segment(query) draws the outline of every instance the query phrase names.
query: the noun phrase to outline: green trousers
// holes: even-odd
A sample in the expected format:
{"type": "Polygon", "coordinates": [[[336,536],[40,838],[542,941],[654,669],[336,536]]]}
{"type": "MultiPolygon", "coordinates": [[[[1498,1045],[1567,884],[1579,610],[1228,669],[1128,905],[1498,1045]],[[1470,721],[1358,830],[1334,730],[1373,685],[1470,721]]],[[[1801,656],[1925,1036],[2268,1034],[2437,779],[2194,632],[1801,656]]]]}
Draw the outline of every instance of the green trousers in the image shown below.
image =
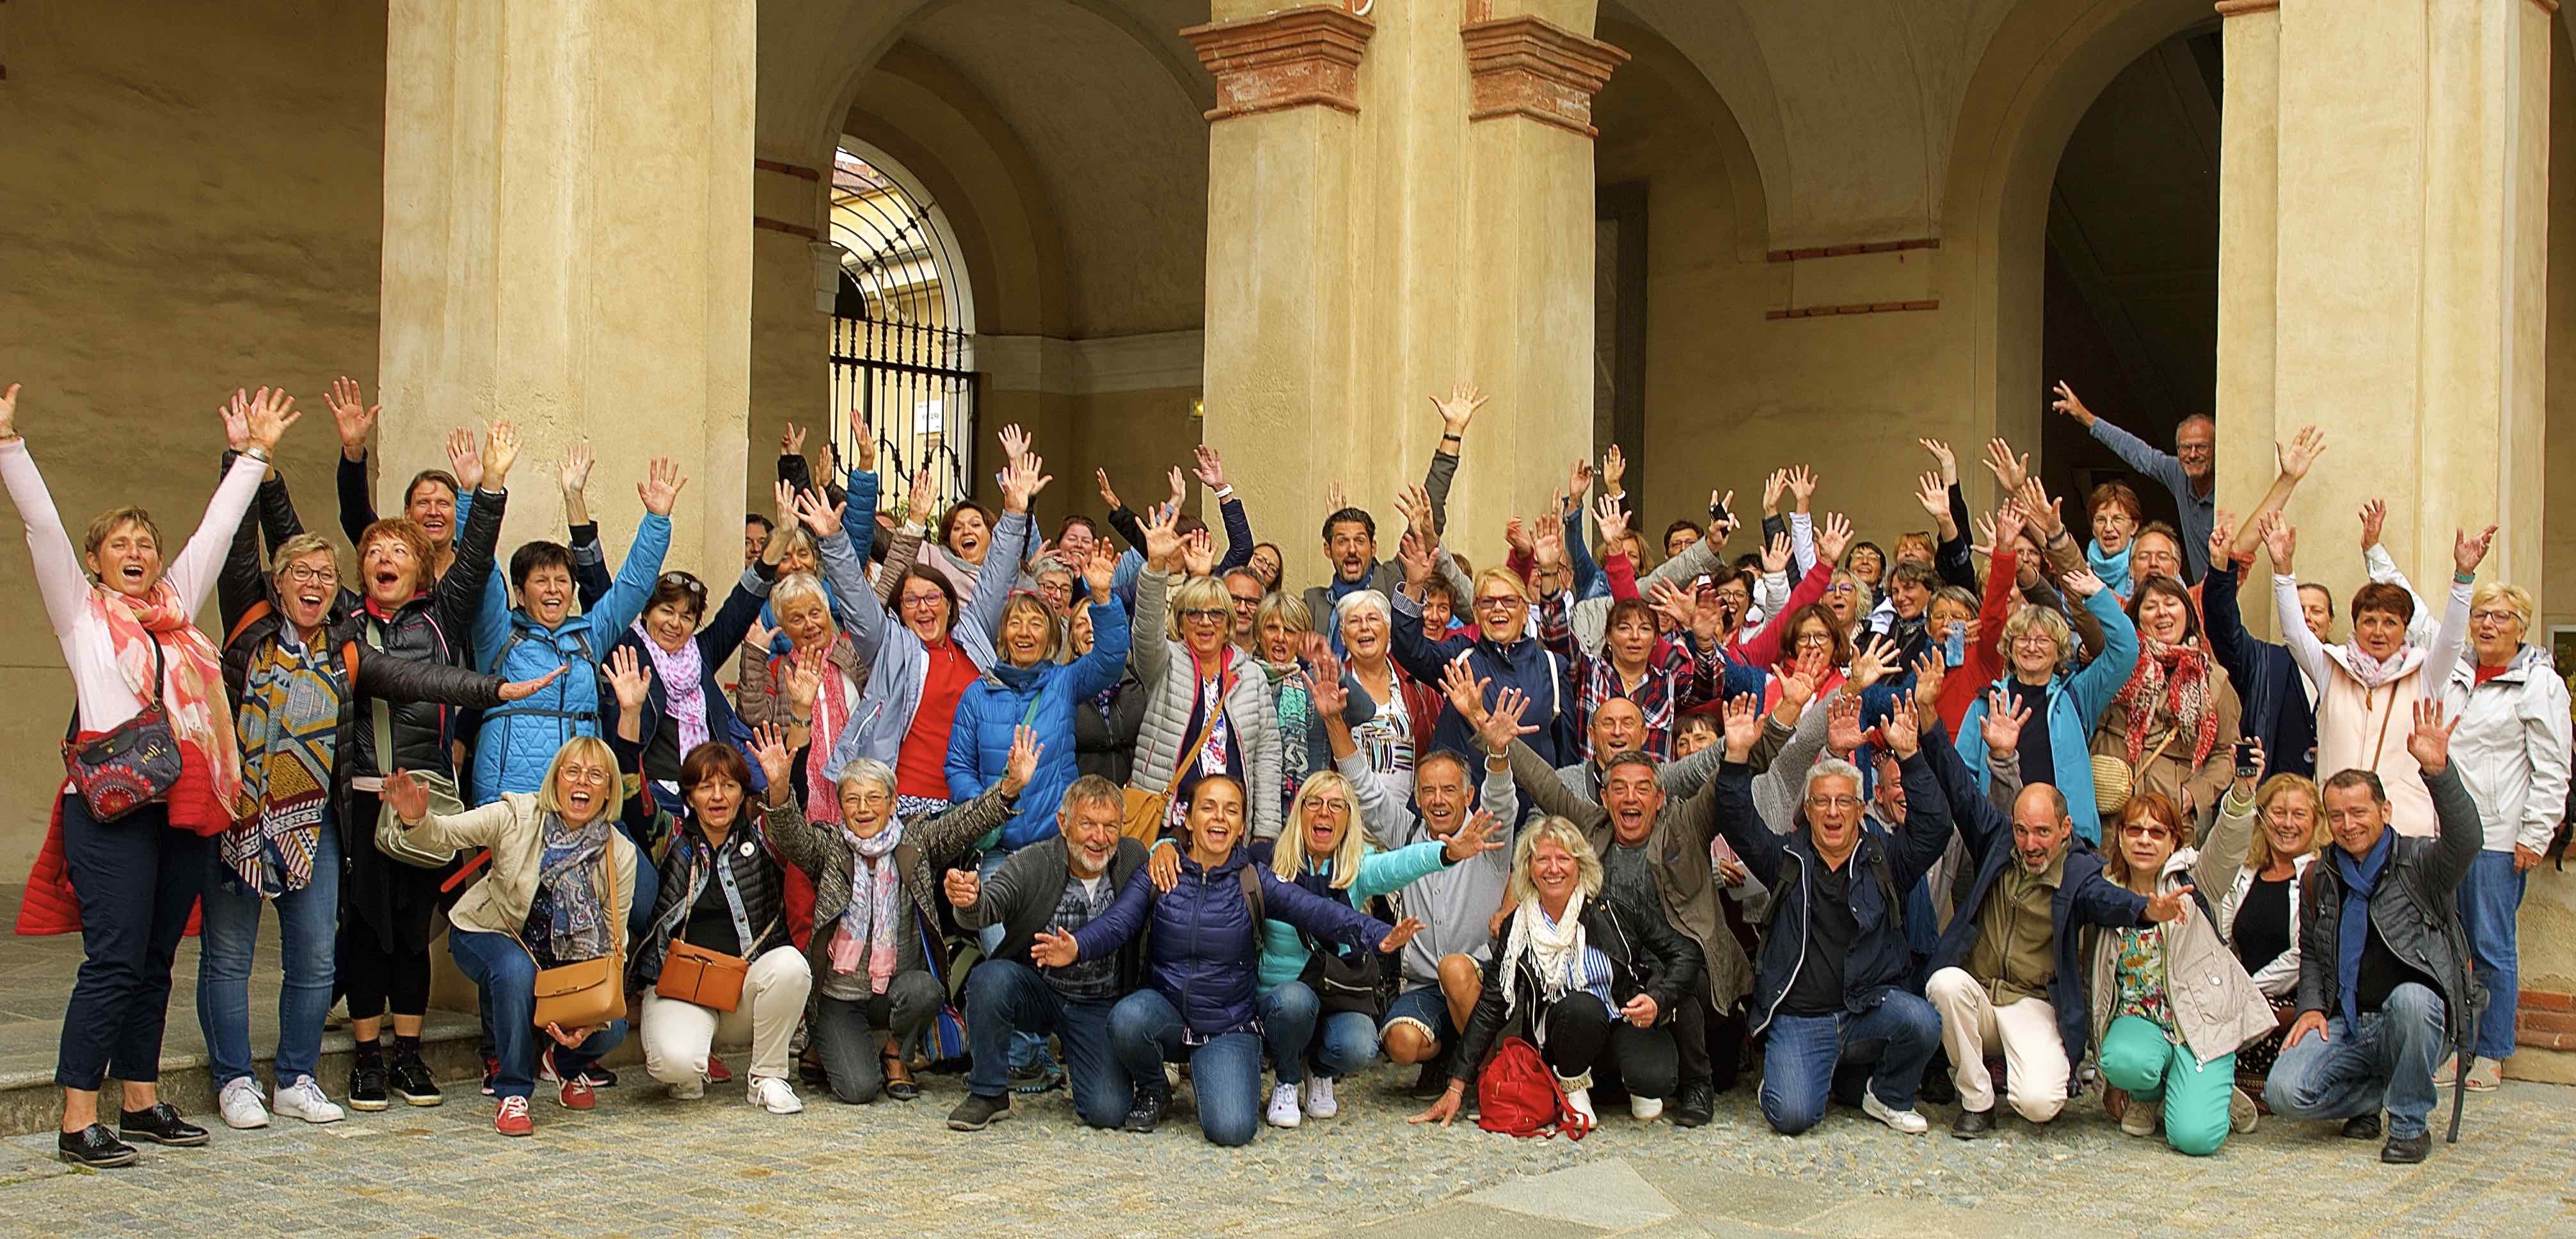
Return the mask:
{"type": "Polygon", "coordinates": [[[2133,1015],[2116,1018],[2104,1035],[2098,1061],[2103,1079],[2129,1093],[2133,1105],[2160,1104],[2165,1137],[2170,1147],[2189,1156],[2206,1156],[2219,1151],[2230,1131],[2229,1106],[2234,1083],[2234,1054],[2230,1052],[2202,1065],[2187,1046],[2169,1042],[2163,1029],[2147,1018],[2133,1015]]]}

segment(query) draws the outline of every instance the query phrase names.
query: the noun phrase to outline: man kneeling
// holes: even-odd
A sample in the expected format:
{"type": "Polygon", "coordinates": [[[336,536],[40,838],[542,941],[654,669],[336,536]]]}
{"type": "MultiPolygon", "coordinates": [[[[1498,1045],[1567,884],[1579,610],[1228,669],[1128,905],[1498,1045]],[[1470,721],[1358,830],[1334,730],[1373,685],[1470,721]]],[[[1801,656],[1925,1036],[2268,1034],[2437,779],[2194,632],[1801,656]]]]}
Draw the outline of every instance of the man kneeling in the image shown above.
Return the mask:
{"type": "Polygon", "coordinates": [[[985,881],[972,870],[950,870],[943,882],[961,928],[971,931],[998,923],[1005,933],[997,950],[973,970],[966,987],[966,1020],[970,1045],[969,1095],[947,1118],[951,1129],[971,1132],[1010,1115],[1009,1079],[1011,1034],[1056,1035],[1064,1052],[1075,1110],[1089,1127],[1116,1128],[1126,1120],[1133,1090],[1109,1043],[1109,1013],[1137,976],[1133,949],[1040,972],[1028,962],[1038,932],[1052,928],[1070,933],[1104,912],[1147,856],[1143,845],[1120,834],[1125,798],[1119,786],[1099,776],[1084,776],[1067,789],[1058,814],[1059,835],[1022,847],[985,881]]]}
{"type": "Polygon", "coordinates": [[[1838,1063],[1877,1060],[1862,1098],[1863,1111],[1901,1133],[1921,1135],[1929,1126],[1913,1105],[1922,1073],[1940,1043],[1941,1020],[1927,1000],[1905,988],[1913,963],[1903,921],[1902,895],[1943,855],[1952,830],[1941,791],[1920,751],[1914,709],[1903,702],[1881,728],[1885,743],[1901,764],[1911,810],[1900,834],[1863,820],[1860,770],[1837,758],[1819,762],[1806,774],[1802,828],[1778,834],[1756,812],[1748,759],[1763,727],[1758,700],[1746,695],[1728,703],[1725,761],[1717,776],[1716,822],[1748,869],[1775,894],[1754,990],[1754,1032],[1769,1031],[1759,1100],[1766,1121],[1781,1134],[1801,1134],[1821,1120],[1838,1063]]]}

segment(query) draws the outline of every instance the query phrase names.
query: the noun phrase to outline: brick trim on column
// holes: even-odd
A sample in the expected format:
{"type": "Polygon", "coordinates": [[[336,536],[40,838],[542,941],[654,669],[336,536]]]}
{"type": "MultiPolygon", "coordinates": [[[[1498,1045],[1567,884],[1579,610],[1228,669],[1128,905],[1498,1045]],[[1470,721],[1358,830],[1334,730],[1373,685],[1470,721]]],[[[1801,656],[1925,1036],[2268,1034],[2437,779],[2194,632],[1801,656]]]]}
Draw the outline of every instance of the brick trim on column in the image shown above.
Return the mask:
{"type": "Polygon", "coordinates": [[[2516,1016],[2516,1044],[2523,1046],[2554,1050],[2576,1050],[2576,995],[2524,989],[2519,992],[2516,1016]]]}
{"type": "Polygon", "coordinates": [[[2275,11],[2280,7],[2280,0],[2216,0],[2215,9],[2220,17],[2233,17],[2275,11]]]}
{"type": "Polygon", "coordinates": [[[1616,68],[1629,58],[1628,53],[1610,44],[1565,29],[1535,16],[1524,15],[1497,20],[1470,22],[1461,29],[1472,79],[1471,122],[1516,115],[1594,138],[1598,131],[1590,122],[1592,98],[1616,68]]]}
{"type": "Polygon", "coordinates": [[[1374,32],[1374,22],[1351,13],[1342,3],[1327,3],[1286,9],[1247,19],[1190,27],[1179,32],[1192,46],[1217,83],[1217,106],[1203,114],[1209,122],[1294,108],[1319,106],[1357,115],[1357,70],[1366,44],[1374,32]]]}

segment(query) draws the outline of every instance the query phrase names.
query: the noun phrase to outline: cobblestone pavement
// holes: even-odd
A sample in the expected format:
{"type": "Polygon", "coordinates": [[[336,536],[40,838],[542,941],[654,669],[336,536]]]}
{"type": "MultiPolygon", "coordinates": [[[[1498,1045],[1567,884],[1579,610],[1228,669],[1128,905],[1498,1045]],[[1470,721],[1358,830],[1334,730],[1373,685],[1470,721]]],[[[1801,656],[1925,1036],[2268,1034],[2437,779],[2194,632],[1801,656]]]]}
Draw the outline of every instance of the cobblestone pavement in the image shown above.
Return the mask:
{"type": "Polygon", "coordinates": [[[1458,1235],[1537,1239],[1594,1235],[2133,1236],[2576,1236],[2576,1091],[2517,1082],[2472,1103],[2463,1139],[2418,1168],[2381,1167],[2375,1146],[2271,1119],[2212,1159],[2184,1159],[2154,1141],[2127,1139],[2089,1103],[2042,1133],[2008,1118],[2001,1138],[1969,1145],[1941,1134],[1904,1138],[1846,1110],[1794,1140],[1761,1130],[1748,1084],[1722,1100],[1717,1124],[1692,1133],[1618,1118],[1579,1144],[1407,1127],[1406,1074],[1384,1066],[1345,1088],[1342,1118],[1263,1134],[1247,1150],[1217,1150],[1200,1139],[1185,1095],[1161,1131],[1147,1138],[1079,1129],[1062,1092],[1019,1105],[1016,1119],[974,1135],[947,1132],[943,1115],[963,1094],[958,1077],[933,1077],[922,1100],[852,1109],[810,1095],[805,1114],[779,1119],[744,1104],[740,1084],[711,1089],[703,1102],[671,1102],[632,1068],[589,1116],[539,1101],[535,1139],[507,1141],[489,1130],[490,1104],[465,1084],[440,1108],[359,1115],[325,1128],[283,1121],[263,1132],[217,1131],[209,1150],[148,1150],[138,1168],[83,1174],[56,1162],[47,1136],[0,1141],[0,1232],[33,1234],[670,1235],[828,1233],[979,1236],[1458,1235]]]}

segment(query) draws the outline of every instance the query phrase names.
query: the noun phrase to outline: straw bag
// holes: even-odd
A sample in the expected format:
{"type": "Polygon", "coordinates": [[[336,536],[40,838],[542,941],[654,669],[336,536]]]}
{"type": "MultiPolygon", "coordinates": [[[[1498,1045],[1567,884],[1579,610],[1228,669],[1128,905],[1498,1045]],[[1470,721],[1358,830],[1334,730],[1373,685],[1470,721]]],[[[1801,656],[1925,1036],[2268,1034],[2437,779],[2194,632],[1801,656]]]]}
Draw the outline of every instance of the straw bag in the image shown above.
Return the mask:
{"type": "Polygon", "coordinates": [[[2134,768],[2122,758],[2106,754],[2091,756],[2092,776],[2098,815],[2106,821],[2121,811],[2133,796],[2135,785],[2145,769],[2161,757],[2178,732],[2172,729],[2134,768]]]}

